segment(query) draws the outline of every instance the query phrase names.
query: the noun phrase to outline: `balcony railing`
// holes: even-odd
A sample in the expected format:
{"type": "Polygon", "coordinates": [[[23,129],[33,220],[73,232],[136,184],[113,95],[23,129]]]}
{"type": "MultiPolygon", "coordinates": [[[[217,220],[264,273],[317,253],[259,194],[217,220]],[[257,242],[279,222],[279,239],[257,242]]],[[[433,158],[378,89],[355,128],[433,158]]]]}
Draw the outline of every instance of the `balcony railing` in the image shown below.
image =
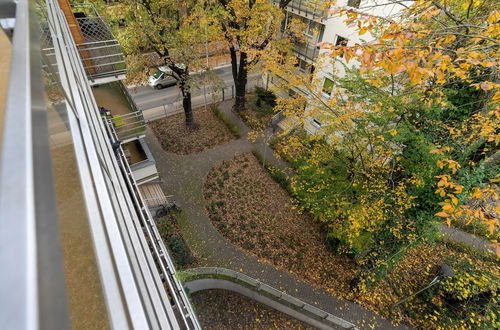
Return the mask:
{"type": "Polygon", "coordinates": [[[186,293],[176,277],[176,270],[134,180],[122,149],[111,142],[108,126],[102,120],[82,62],[86,61],[77,47],[67,16],[57,0],[35,1],[10,1],[8,14],[1,5],[0,16],[14,19],[14,33],[11,41],[12,53],[6,103],[0,152],[0,295],[0,323],[4,329],[69,329],[68,310],[73,327],[91,324],[98,328],[129,329],[200,329],[186,293]],[[66,144],[49,145],[49,132],[64,130],[66,144]],[[51,56],[41,49],[39,39],[40,18],[45,42],[51,40],[51,56]],[[70,300],[66,300],[66,286],[70,300]]]}
{"type": "MultiPolygon", "coordinates": [[[[300,58],[309,62],[315,62],[318,56],[320,51],[320,47],[313,43],[306,40],[305,41],[294,38],[295,41],[293,46],[293,50],[296,55],[300,58]]],[[[285,38],[287,32],[281,29],[280,36],[281,38],[285,38]]]]}
{"type": "Polygon", "coordinates": [[[139,137],[143,137],[145,134],[146,126],[143,114],[137,107],[124,84],[121,82],[113,82],[93,88],[94,95],[99,106],[104,106],[112,114],[106,118],[110,121],[109,122],[113,124],[119,139],[124,143],[139,137]]]}
{"type": "MultiPolygon", "coordinates": [[[[294,13],[307,18],[315,20],[321,20],[327,17],[328,13],[328,10],[324,8],[325,0],[293,0],[287,5],[286,9],[294,13]]],[[[279,0],[275,0],[276,3],[279,0]]]]}
{"type": "Polygon", "coordinates": [[[294,44],[293,50],[299,58],[313,62],[316,60],[319,54],[320,48],[314,44],[307,42],[298,42],[294,44]]]}
{"type": "MultiPolygon", "coordinates": [[[[88,78],[92,85],[99,84],[124,79],[126,71],[125,59],[119,43],[113,35],[105,21],[97,12],[92,4],[79,3],[71,6],[72,10],[83,40],[76,41],[76,45],[82,59],[84,68],[88,78]]],[[[47,22],[42,22],[42,46],[51,63],[55,63],[52,40],[51,40],[49,27],[47,22]]]]}

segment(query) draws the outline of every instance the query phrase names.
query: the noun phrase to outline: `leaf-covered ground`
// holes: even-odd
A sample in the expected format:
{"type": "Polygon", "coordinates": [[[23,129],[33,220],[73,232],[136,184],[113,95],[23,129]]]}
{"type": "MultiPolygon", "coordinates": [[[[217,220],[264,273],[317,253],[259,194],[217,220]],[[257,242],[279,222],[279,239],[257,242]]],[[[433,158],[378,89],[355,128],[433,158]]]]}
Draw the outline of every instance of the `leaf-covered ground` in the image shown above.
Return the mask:
{"type": "Polygon", "coordinates": [[[207,209],[214,224],[222,234],[235,244],[266,262],[337,294],[341,294],[349,291],[349,284],[356,272],[354,262],[346,257],[340,257],[328,251],[324,243],[324,235],[319,226],[308,215],[299,213],[293,206],[290,196],[269,174],[252,154],[244,154],[230,161],[224,162],[208,174],[204,189],[207,209]]]}
{"type": "Polygon", "coordinates": [[[405,256],[379,284],[356,297],[355,301],[370,309],[377,311],[384,316],[396,321],[403,321],[422,329],[473,329],[478,328],[491,329],[499,327],[498,316],[494,314],[496,298],[487,294],[488,289],[498,293],[500,273],[500,265],[493,255],[488,257],[468,249],[449,243],[439,242],[433,245],[427,244],[422,244],[415,248],[409,250],[405,256]],[[440,267],[445,264],[455,270],[454,281],[458,290],[452,294],[443,290],[443,286],[437,285],[424,291],[400,306],[391,308],[392,305],[418,291],[431,282],[437,275],[440,267]],[[454,298],[458,294],[471,294],[461,301],[454,298]],[[477,290],[477,295],[471,292],[477,290]]]}
{"type": "Polygon", "coordinates": [[[206,290],[193,293],[191,296],[192,301],[196,309],[196,313],[201,324],[204,329],[298,329],[314,329],[302,322],[292,318],[287,315],[256,302],[246,297],[230,291],[222,290],[206,290]]]}
{"type": "Polygon", "coordinates": [[[156,120],[149,124],[162,147],[165,151],[178,154],[186,154],[197,153],[229,142],[235,138],[223,122],[216,117],[210,108],[201,108],[193,111],[194,113],[195,126],[191,128],[186,126],[184,113],[182,113],[156,120]]]}
{"type": "Polygon", "coordinates": [[[208,173],[204,188],[206,207],[214,226],[233,243],[264,261],[289,272],[340,297],[353,300],[378,313],[397,322],[404,322],[420,328],[432,329],[447,328],[473,328],[477,323],[490,328],[497,324],[491,313],[491,297],[484,293],[496,289],[480,274],[478,278],[474,273],[482,274],[488,272],[498,279],[500,267],[497,260],[487,260],[468,251],[461,251],[451,244],[438,243],[434,245],[422,244],[408,252],[383,280],[361,292],[352,290],[350,284],[359,270],[353,260],[329,252],[324,243],[324,236],[320,228],[308,215],[298,213],[289,195],[269,174],[252,154],[244,154],[221,164],[208,173]],[[455,301],[451,307],[449,295],[439,285],[403,305],[391,309],[391,305],[427,285],[438,273],[440,265],[449,263],[456,272],[463,272],[457,280],[459,291],[468,292],[481,285],[480,292],[472,297],[481,301],[468,305],[455,301]],[[471,268],[464,273],[462,262],[467,262],[471,268]]]}

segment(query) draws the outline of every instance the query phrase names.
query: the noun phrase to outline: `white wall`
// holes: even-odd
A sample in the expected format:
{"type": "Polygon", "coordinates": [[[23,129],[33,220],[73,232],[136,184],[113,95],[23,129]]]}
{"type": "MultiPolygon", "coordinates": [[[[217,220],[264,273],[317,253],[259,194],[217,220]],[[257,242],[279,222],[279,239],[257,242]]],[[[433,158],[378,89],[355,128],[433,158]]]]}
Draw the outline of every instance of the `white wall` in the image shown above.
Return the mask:
{"type": "MultiPolygon", "coordinates": [[[[346,17],[341,17],[337,15],[331,15],[324,20],[325,30],[321,41],[335,45],[338,35],[349,40],[347,46],[352,46],[358,43],[370,42],[374,40],[374,36],[369,33],[360,36],[355,27],[347,25],[344,21],[346,17]]],[[[315,64],[315,72],[313,80],[319,88],[318,93],[321,91],[325,78],[329,78],[333,80],[331,75],[335,71],[336,75],[341,75],[345,73],[344,66],[345,62],[342,58],[333,59],[329,56],[330,52],[328,49],[322,49],[318,58],[315,64]]],[[[354,9],[360,12],[381,17],[396,17],[403,7],[399,4],[395,4],[390,0],[362,0],[359,9],[354,9]]],[[[321,128],[313,121],[314,117],[320,119],[316,111],[312,110],[312,103],[318,102],[311,100],[308,109],[306,109],[304,125],[305,130],[312,134],[320,132],[321,128]]],[[[346,8],[348,0],[338,0],[337,7],[346,8]]],[[[347,65],[351,67],[359,65],[359,62],[352,58],[347,65]]],[[[335,11],[335,6],[330,9],[335,11]]],[[[409,5],[413,1],[407,1],[409,5]]]]}

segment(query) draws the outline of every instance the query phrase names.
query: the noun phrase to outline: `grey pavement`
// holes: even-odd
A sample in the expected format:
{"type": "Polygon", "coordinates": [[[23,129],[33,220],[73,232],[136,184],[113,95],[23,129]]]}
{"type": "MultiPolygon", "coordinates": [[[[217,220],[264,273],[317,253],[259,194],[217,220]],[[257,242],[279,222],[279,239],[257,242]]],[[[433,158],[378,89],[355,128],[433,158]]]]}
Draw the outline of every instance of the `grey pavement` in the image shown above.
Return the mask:
{"type": "MultiPolygon", "coordinates": [[[[326,291],[315,287],[301,280],[294,275],[276,268],[248,254],[231,243],[217,231],[211,222],[206,211],[203,190],[205,178],[211,168],[225,160],[229,160],[240,154],[249,152],[256,146],[246,139],[249,130],[238,117],[231,112],[232,100],[220,103],[221,110],[241,129],[242,135],[240,139],[231,142],[200,153],[187,155],[178,155],[165,152],[150,129],[148,129],[146,138],[149,146],[156,160],[158,170],[162,179],[162,187],[167,195],[174,195],[177,202],[184,211],[186,216],[179,220],[179,225],[186,241],[203,266],[222,267],[232,269],[246,274],[254,278],[348,321],[356,324],[361,328],[396,329],[407,329],[406,326],[395,327],[388,321],[361,306],[346,300],[340,300],[326,291]]],[[[274,158],[271,150],[261,142],[257,146],[269,155],[269,161],[278,166],[282,165],[274,158]]]]}
{"type": "Polygon", "coordinates": [[[479,237],[456,228],[450,227],[443,223],[440,228],[441,232],[444,236],[446,240],[460,243],[465,244],[469,246],[478,250],[482,250],[488,252],[495,253],[495,248],[493,243],[486,239],[479,237]]]}

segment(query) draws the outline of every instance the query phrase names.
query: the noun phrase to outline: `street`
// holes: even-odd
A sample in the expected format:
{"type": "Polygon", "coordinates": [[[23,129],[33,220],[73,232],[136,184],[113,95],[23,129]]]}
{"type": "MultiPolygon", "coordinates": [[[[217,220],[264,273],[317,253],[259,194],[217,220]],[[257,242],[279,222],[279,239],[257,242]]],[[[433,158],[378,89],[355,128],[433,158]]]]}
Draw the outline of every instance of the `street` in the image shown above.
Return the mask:
{"type": "MultiPolygon", "coordinates": [[[[163,107],[165,105],[170,105],[176,102],[180,102],[182,99],[180,91],[178,87],[174,86],[158,90],[154,89],[149,86],[139,86],[127,89],[140,110],[158,109],[163,107]]],[[[231,66],[227,66],[213,70],[222,81],[226,91],[231,90],[231,86],[234,86],[231,70],[231,66]]],[[[204,89],[201,87],[192,91],[193,105],[199,104],[203,103],[204,95],[204,89]]],[[[249,76],[248,83],[248,87],[252,87],[259,83],[261,75],[257,73],[249,76]]],[[[211,93],[214,89],[210,86],[206,86],[206,90],[207,94],[211,93]]]]}

